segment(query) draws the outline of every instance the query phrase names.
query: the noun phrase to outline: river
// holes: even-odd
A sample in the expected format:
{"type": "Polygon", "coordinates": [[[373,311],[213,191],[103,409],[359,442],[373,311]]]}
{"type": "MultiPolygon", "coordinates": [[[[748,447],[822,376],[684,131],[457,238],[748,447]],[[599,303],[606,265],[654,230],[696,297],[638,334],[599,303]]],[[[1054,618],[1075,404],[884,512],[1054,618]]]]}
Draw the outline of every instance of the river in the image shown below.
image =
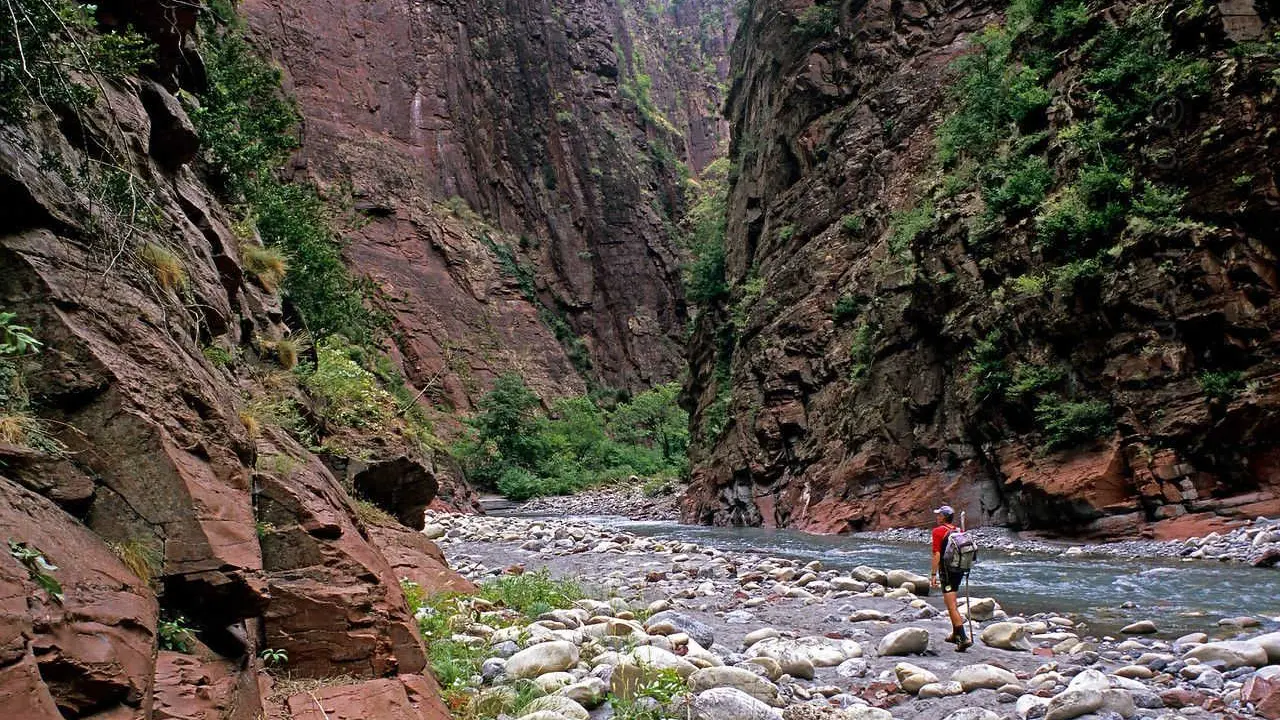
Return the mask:
{"type": "MultiPolygon", "coordinates": [[[[1274,627],[1280,614],[1280,571],[1234,564],[1193,561],[1137,560],[1103,557],[1015,553],[984,549],[970,579],[973,596],[993,596],[1011,613],[1057,612],[1074,614],[1088,623],[1093,633],[1108,633],[1139,619],[1152,619],[1166,636],[1207,629],[1220,618],[1255,616],[1274,627]]],[[[758,553],[807,561],[818,560],[831,569],[849,569],[862,564],[882,568],[904,568],[927,574],[929,559],[925,544],[894,543],[842,536],[816,535],[785,529],[695,526],[663,521],[633,521],[617,517],[588,517],[594,522],[643,536],[672,538],[731,551],[758,553]]]]}

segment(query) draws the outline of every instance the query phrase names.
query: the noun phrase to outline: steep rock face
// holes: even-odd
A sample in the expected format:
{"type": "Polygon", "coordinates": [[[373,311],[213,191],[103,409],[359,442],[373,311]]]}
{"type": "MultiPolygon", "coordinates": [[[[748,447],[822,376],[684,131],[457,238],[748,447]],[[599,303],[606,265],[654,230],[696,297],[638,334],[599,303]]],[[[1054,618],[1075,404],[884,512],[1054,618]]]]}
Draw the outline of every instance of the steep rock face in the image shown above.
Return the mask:
{"type": "Polygon", "coordinates": [[[672,227],[683,201],[677,159],[697,170],[717,153],[726,129],[718,118],[724,51],[735,24],[727,0],[647,4],[647,10],[601,0],[548,6],[541,2],[370,2],[252,0],[243,4],[258,38],[284,65],[305,117],[305,142],[296,170],[334,189],[349,187],[357,217],[347,254],[352,266],[375,282],[395,320],[405,373],[436,401],[464,409],[502,372],[516,370],[542,397],[582,393],[589,382],[635,390],[674,378],[679,371],[685,313],[672,227]]]}
{"type": "MultiPolygon", "coordinates": [[[[348,494],[364,475],[356,471],[348,488],[314,455],[263,415],[257,420],[247,411],[250,399],[270,395],[265,384],[295,382],[259,357],[259,347],[286,334],[280,298],[249,281],[241,261],[249,239],[232,230],[232,217],[189,164],[191,122],[167,87],[185,84],[161,65],[151,78],[123,77],[98,83],[99,96],[75,108],[33,107],[28,118],[0,129],[0,183],[7,209],[0,226],[0,308],[14,313],[44,345],[39,352],[4,358],[3,416],[7,434],[17,424],[24,446],[0,445],[0,536],[38,553],[54,567],[45,567],[7,546],[0,555],[0,706],[22,718],[209,717],[248,720],[274,710],[258,686],[265,678],[259,652],[266,647],[285,649],[300,676],[390,679],[411,689],[414,707],[436,707],[430,681],[393,679],[425,670],[425,654],[393,570],[348,494]],[[63,601],[54,600],[49,579],[61,584],[63,601]]],[[[369,490],[392,509],[419,510],[437,499],[428,461],[418,458],[412,473],[366,479],[369,490]]],[[[187,23],[159,22],[184,4],[161,2],[133,8],[181,37],[174,47],[190,48],[194,16],[181,12],[187,23]]],[[[380,544],[391,555],[440,552],[425,538],[392,536],[380,544]]],[[[441,566],[421,576],[427,592],[468,586],[458,575],[441,566]]],[[[376,447],[402,467],[407,447],[376,447]]]]}
{"type": "MultiPolygon", "coordinates": [[[[1003,19],[1003,3],[796,3],[757,0],[733,48],[735,82],[729,102],[736,179],[729,198],[727,254],[732,298],[701,316],[692,342],[689,396],[702,446],[695,450],[695,481],[685,500],[685,519],[699,522],[783,525],[830,532],[929,522],[929,509],[945,499],[981,521],[1070,532],[1129,535],[1158,520],[1190,530],[1201,513],[1241,516],[1280,510],[1276,449],[1277,210],[1275,50],[1251,50],[1276,29],[1260,6],[1233,2],[1196,10],[1160,4],[1144,35],[1181,62],[1167,67],[1203,76],[1195,91],[1173,89],[1134,110],[1105,159],[1126,169],[1111,192],[1185,190],[1177,220],[1149,219],[1136,202],[1127,220],[1085,237],[1074,256],[1053,245],[1048,229],[1084,191],[1068,182],[1093,166],[1071,155],[1086,121],[1113,110],[1097,102],[1151,79],[1139,75],[1112,91],[1099,91],[1120,61],[1097,58],[1124,48],[1079,40],[1137,26],[1146,9],[1127,1],[1083,10],[1083,20],[1049,54],[1032,85],[1046,89],[1025,122],[996,127],[1009,138],[966,166],[940,164],[939,126],[955,107],[953,61],[981,50],[975,33],[1003,19]],[[1026,178],[1044,198],[1018,208],[1020,187],[1002,181],[998,161],[1027,152],[1026,178]],[[727,425],[714,415],[728,405],[727,425]]],[[[1016,59],[1037,41],[1032,29],[1013,43],[1016,59]]]]}

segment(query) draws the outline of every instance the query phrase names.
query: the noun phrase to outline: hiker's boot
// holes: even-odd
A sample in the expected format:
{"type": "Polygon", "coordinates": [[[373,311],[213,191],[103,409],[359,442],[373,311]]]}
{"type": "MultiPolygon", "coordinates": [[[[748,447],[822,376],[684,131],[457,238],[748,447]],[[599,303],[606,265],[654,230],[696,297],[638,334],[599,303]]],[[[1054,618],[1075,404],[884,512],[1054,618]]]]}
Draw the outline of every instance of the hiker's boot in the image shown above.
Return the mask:
{"type": "Polygon", "coordinates": [[[965,652],[973,643],[966,635],[966,634],[962,625],[961,627],[955,628],[955,642],[957,652],[965,652]]]}
{"type": "Polygon", "coordinates": [[[961,628],[957,626],[953,626],[952,632],[949,636],[945,638],[945,642],[952,643],[956,643],[959,638],[959,633],[961,632],[961,628]]]}

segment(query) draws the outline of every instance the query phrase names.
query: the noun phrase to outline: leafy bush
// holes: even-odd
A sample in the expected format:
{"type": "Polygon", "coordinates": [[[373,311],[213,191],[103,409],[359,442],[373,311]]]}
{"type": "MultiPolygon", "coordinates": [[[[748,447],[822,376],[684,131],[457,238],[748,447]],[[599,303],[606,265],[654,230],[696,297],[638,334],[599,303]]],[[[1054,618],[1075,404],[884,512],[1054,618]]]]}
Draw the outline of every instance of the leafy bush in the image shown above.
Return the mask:
{"type": "Polygon", "coordinates": [[[911,244],[926,232],[932,229],[935,223],[935,209],[932,203],[927,202],[903,211],[892,213],[890,220],[890,234],[888,246],[892,255],[900,258],[906,256],[910,251],[911,244]]]}
{"type": "Polygon", "coordinates": [[[832,309],[832,317],[837,321],[845,321],[856,317],[860,311],[861,304],[853,293],[845,293],[838,298],[832,309]]]}
{"type": "Polygon", "coordinates": [[[683,270],[686,299],[696,305],[709,305],[727,296],[729,290],[725,272],[725,239],[727,224],[727,213],[728,176],[732,166],[726,158],[721,158],[707,167],[697,183],[691,184],[689,210],[685,218],[681,239],[691,258],[683,270]]]}
{"type": "Polygon", "coordinates": [[[219,345],[210,345],[202,348],[202,354],[208,362],[216,367],[224,368],[232,366],[236,360],[231,352],[224,347],[219,345]]]}
{"type": "Polygon", "coordinates": [[[12,312],[0,312],[0,357],[15,357],[37,352],[43,344],[33,336],[31,327],[16,324],[16,314],[12,312]]]}
{"type": "Polygon", "coordinates": [[[1003,347],[1003,335],[997,330],[993,330],[985,337],[977,342],[970,355],[970,365],[965,375],[965,379],[973,384],[975,397],[980,400],[987,397],[1000,395],[1012,380],[1005,361],[1005,353],[1003,347]]]}
{"type": "Polygon", "coordinates": [[[479,411],[469,422],[472,434],[453,448],[471,482],[495,488],[509,499],[522,500],[539,495],[571,493],[596,484],[626,478],[634,474],[661,477],[679,476],[686,472],[686,452],[689,441],[687,414],[675,402],[680,388],[674,384],[659,386],[618,404],[611,413],[603,410],[588,396],[559,399],[545,415],[539,410],[540,402],[516,374],[500,376],[493,389],[478,402],[479,411]]]}
{"type": "Polygon", "coordinates": [[[796,16],[796,23],[791,31],[807,39],[818,39],[831,35],[839,25],[840,13],[838,8],[820,4],[816,4],[800,11],[796,16]]]}
{"type": "Polygon", "coordinates": [[[1011,399],[1019,399],[1027,396],[1034,395],[1060,381],[1065,377],[1065,373],[1061,367],[1019,363],[1015,368],[1011,382],[1006,391],[1006,395],[1011,399]]]}
{"type": "Polygon", "coordinates": [[[1111,408],[1108,403],[1097,400],[1071,401],[1053,393],[1041,398],[1035,409],[1035,417],[1045,434],[1050,449],[1056,449],[1091,440],[1112,432],[1115,426],[1111,408]]]}
{"type": "Polygon", "coordinates": [[[319,401],[318,414],[326,423],[353,428],[383,427],[395,413],[394,399],[379,384],[376,377],[353,360],[348,351],[350,347],[341,337],[334,336],[317,343],[317,362],[313,373],[303,376],[302,382],[307,391],[319,401]]]}
{"type": "Polygon", "coordinates": [[[133,31],[121,33],[99,33],[93,13],[96,7],[63,0],[7,0],[0,24],[0,124],[10,124],[22,118],[33,102],[53,106],[66,106],[77,109],[92,101],[97,92],[83,83],[83,75],[94,74],[109,78],[118,78],[136,73],[139,67],[151,59],[154,51],[145,38],[133,31]]]}
{"type": "Polygon", "coordinates": [[[1243,380],[1243,373],[1239,371],[1206,371],[1197,376],[1197,380],[1202,390],[1206,396],[1223,401],[1229,401],[1239,394],[1244,385],[1243,380]]]}
{"type": "Polygon", "coordinates": [[[843,231],[849,234],[856,234],[862,232],[865,227],[865,220],[862,215],[854,213],[843,215],[840,221],[840,226],[843,231]]]}
{"type": "Polygon", "coordinates": [[[159,621],[157,625],[157,633],[160,649],[184,653],[189,653],[191,649],[191,644],[193,640],[192,629],[186,625],[185,617],[179,616],[173,619],[159,621]]]}
{"type": "Polygon", "coordinates": [[[265,274],[257,274],[264,287],[283,278],[284,295],[298,308],[310,330],[319,336],[342,334],[359,344],[370,341],[375,330],[375,319],[365,306],[365,287],[351,276],[341,256],[341,244],[332,230],[330,215],[314,188],[303,183],[282,183],[273,172],[298,144],[294,131],[298,115],[293,103],[281,93],[280,71],[259,57],[245,38],[236,20],[228,28],[207,25],[202,50],[209,78],[208,89],[189,111],[200,136],[206,167],[227,198],[245,203],[263,241],[280,256],[262,257],[265,274]],[[286,262],[291,272],[279,272],[286,262]]]}
{"type": "Polygon", "coordinates": [[[857,327],[850,349],[850,377],[855,383],[865,379],[869,372],[874,359],[877,336],[877,328],[869,322],[863,322],[857,327]]]}
{"type": "Polygon", "coordinates": [[[984,188],[984,200],[991,211],[1004,213],[1016,210],[1025,210],[1034,208],[1042,202],[1053,181],[1053,177],[1046,160],[1039,156],[1030,156],[1008,161],[990,178],[984,188]]]}

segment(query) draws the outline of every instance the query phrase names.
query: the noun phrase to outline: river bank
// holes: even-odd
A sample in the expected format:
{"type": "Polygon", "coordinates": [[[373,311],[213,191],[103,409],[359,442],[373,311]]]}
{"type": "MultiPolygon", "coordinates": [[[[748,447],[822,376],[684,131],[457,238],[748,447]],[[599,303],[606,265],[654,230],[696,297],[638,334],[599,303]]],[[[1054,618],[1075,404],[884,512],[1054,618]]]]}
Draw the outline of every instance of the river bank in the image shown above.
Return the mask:
{"type": "MultiPolygon", "coordinates": [[[[1098,557],[1211,560],[1246,563],[1256,567],[1272,567],[1280,565],[1280,520],[1260,517],[1225,532],[1214,532],[1202,537],[1173,540],[1137,539],[1082,543],[1065,540],[1051,540],[999,527],[980,527],[972,530],[983,547],[1009,552],[1094,556],[1098,557]]],[[[502,513],[522,516],[577,517],[616,516],[634,520],[679,520],[678,493],[669,492],[653,495],[646,493],[638,483],[597,488],[573,495],[540,497],[507,509],[502,513]]],[[[853,533],[847,537],[888,542],[927,543],[929,538],[928,528],[896,528],[887,530],[853,533]]]]}
{"type": "MultiPolygon", "coordinates": [[[[1280,662],[1280,633],[1242,644],[1237,638],[1277,627],[1274,617],[1203,619],[1205,633],[1174,636],[1093,636],[1074,617],[1050,612],[1009,616],[995,599],[974,597],[974,628],[983,639],[962,655],[942,639],[951,631],[937,597],[927,597],[927,579],[907,570],[864,565],[836,571],[821,564],[718,548],[659,536],[645,537],[583,520],[434,516],[427,519],[454,568],[478,581],[506,572],[550,571],[551,575],[576,579],[612,601],[592,606],[577,622],[562,613],[521,632],[567,643],[559,662],[567,687],[552,692],[596,705],[589,717],[609,717],[608,705],[597,705],[609,691],[624,690],[651,665],[673,667],[685,685],[674,701],[686,705],[643,717],[693,717],[715,720],[836,717],[883,720],[893,717],[950,720],[1204,717],[1233,713],[1244,718],[1280,709],[1280,669],[1253,667],[1280,662]]],[[[497,668],[537,648],[536,643],[506,659],[495,655],[491,675],[479,691],[509,682],[497,668]]],[[[1152,617],[1157,632],[1164,619],[1152,617]]]]}

